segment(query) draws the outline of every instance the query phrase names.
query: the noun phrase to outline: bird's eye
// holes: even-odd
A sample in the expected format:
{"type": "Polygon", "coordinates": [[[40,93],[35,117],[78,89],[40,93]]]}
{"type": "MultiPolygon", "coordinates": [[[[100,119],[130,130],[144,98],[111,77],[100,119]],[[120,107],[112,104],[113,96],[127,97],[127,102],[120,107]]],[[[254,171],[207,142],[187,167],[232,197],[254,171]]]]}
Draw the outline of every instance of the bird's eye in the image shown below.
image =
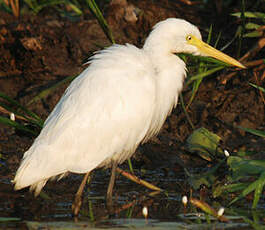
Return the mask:
{"type": "Polygon", "coordinates": [[[187,41],[190,41],[192,39],[191,35],[188,35],[186,38],[187,41]]]}

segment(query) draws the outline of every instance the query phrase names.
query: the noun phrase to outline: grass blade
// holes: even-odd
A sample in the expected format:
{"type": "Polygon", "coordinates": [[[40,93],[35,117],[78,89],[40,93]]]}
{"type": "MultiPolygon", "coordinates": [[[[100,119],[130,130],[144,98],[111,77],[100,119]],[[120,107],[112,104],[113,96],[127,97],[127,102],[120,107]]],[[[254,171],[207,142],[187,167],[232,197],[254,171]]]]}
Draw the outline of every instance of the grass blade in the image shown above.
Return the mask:
{"type": "Polygon", "coordinates": [[[258,136],[265,138],[265,131],[255,130],[256,129],[245,128],[240,126],[236,126],[239,128],[245,131],[255,135],[258,136]]]}
{"type": "Polygon", "coordinates": [[[56,83],[50,87],[42,91],[27,103],[27,105],[29,105],[33,103],[34,102],[36,102],[46,97],[53,91],[58,87],[70,81],[70,82],[77,76],[71,76],[67,77],[60,81],[56,83]]]}
{"type": "Polygon", "coordinates": [[[265,88],[261,87],[251,83],[248,84],[252,86],[255,88],[256,88],[265,93],[265,88]]]}
{"type": "Polygon", "coordinates": [[[82,13],[82,9],[81,11],[77,5],[70,2],[68,4],[77,15],[82,15],[83,11],[82,13]]]}
{"type": "Polygon", "coordinates": [[[128,162],[129,168],[131,173],[134,174],[134,172],[131,160],[129,157],[128,162]]]}
{"type": "Polygon", "coordinates": [[[263,172],[260,176],[258,180],[257,181],[257,186],[255,190],[253,203],[252,204],[252,208],[256,208],[261,195],[263,190],[263,188],[265,184],[265,172],[263,172]]]}
{"type": "MultiPolygon", "coordinates": [[[[229,206],[234,203],[240,199],[241,199],[250,193],[257,189],[257,188],[261,182],[258,180],[254,181],[253,183],[249,184],[249,186],[242,191],[240,195],[232,200],[229,204],[229,206]]],[[[265,173],[262,173],[263,177],[264,176],[263,174],[265,173]]],[[[264,181],[264,178],[263,179],[264,181]]]]}
{"type": "Polygon", "coordinates": [[[44,127],[43,126],[43,121],[40,122],[35,120],[30,117],[26,116],[23,114],[17,111],[16,111],[3,103],[0,102],[0,112],[2,112],[2,113],[10,115],[12,113],[14,113],[16,118],[18,118],[18,119],[26,121],[31,123],[34,124],[40,128],[44,127]]]}
{"type": "Polygon", "coordinates": [[[183,110],[188,122],[193,130],[195,129],[195,127],[192,122],[189,115],[188,116],[188,112],[187,112],[183,98],[182,91],[179,96],[180,98],[181,106],[183,110]]]}
{"type": "Polygon", "coordinates": [[[34,135],[35,137],[38,133],[37,132],[27,128],[24,126],[16,122],[11,120],[8,118],[0,116],[0,123],[2,123],[6,125],[11,126],[19,130],[27,132],[34,135]]]}
{"type": "Polygon", "coordinates": [[[97,5],[95,1],[93,0],[86,0],[87,3],[91,11],[95,16],[100,25],[107,37],[111,42],[111,43],[115,44],[115,41],[112,32],[109,27],[106,21],[97,5]]]}
{"type": "MultiPolygon", "coordinates": [[[[203,79],[203,77],[199,78],[193,83],[192,94],[186,107],[186,109],[188,109],[190,105],[191,105],[193,100],[195,97],[201,83],[203,79]]],[[[202,62],[199,62],[199,67],[198,72],[201,73],[202,73],[207,71],[207,67],[206,63],[202,62]]],[[[208,45],[210,42],[212,37],[212,33],[213,27],[211,24],[209,31],[207,41],[208,45]]]]}
{"type": "Polygon", "coordinates": [[[13,99],[9,97],[1,92],[0,93],[0,98],[2,98],[9,102],[10,104],[15,106],[16,107],[20,109],[24,112],[29,116],[36,120],[39,124],[43,124],[43,122],[41,118],[34,113],[27,109],[23,106],[13,99]]]}
{"type": "Polygon", "coordinates": [[[187,83],[187,85],[191,84],[194,81],[198,79],[203,78],[212,74],[220,70],[221,70],[226,66],[219,66],[217,67],[204,72],[198,74],[194,76],[190,77],[187,83]]]}

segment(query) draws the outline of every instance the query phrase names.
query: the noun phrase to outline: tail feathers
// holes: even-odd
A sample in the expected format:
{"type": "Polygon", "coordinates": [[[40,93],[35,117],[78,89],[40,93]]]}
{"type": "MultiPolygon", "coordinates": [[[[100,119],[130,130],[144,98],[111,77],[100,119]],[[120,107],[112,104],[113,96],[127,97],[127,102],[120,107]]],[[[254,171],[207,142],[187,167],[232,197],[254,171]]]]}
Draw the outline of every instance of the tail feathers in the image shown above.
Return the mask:
{"type": "Polygon", "coordinates": [[[43,180],[31,185],[30,187],[30,191],[35,193],[34,194],[35,197],[39,195],[42,189],[45,185],[48,180],[49,179],[44,179],[46,180],[43,180]]]}
{"type": "Polygon", "coordinates": [[[33,192],[34,190],[34,195],[37,196],[38,196],[40,192],[45,185],[49,178],[50,177],[43,177],[38,170],[38,168],[32,167],[31,163],[28,159],[24,159],[21,164],[18,170],[14,179],[14,184],[15,184],[14,188],[15,190],[19,190],[24,188],[30,186],[30,191],[33,192]]]}
{"type": "Polygon", "coordinates": [[[54,177],[62,174],[64,175],[66,174],[66,170],[60,167],[61,165],[55,162],[50,162],[49,160],[48,153],[42,152],[43,153],[31,151],[33,149],[29,149],[25,154],[21,164],[17,172],[13,181],[15,185],[14,188],[15,190],[19,190],[29,186],[31,191],[34,191],[35,196],[39,195],[42,189],[45,185],[48,180],[54,177]]]}
{"type": "Polygon", "coordinates": [[[49,178],[47,179],[41,180],[37,182],[30,185],[22,185],[15,177],[14,181],[15,185],[14,188],[15,190],[19,190],[24,188],[30,186],[30,191],[33,192],[35,197],[39,195],[42,189],[45,185],[47,182],[49,178]]]}

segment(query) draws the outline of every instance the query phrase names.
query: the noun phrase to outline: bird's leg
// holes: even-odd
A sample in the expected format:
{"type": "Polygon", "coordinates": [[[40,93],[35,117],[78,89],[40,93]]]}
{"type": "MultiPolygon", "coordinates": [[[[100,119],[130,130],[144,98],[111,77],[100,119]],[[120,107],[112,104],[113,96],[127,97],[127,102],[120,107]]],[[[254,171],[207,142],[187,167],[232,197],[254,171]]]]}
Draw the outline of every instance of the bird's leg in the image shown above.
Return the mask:
{"type": "Polygon", "coordinates": [[[108,187],[107,194],[107,206],[110,207],[112,206],[112,196],[113,190],[115,179],[115,175],[117,167],[118,166],[117,162],[113,162],[112,166],[111,175],[108,187]]]}
{"type": "Polygon", "coordinates": [[[82,197],[83,191],[84,189],[90,173],[89,171],[88,173],[86,173],[80,185],[78,190],[75,195],[75,199],[72,205],[72,211],[75,217],[76,216],[77,216],[80,210],[80,208],[82,204],[82,197]]]}

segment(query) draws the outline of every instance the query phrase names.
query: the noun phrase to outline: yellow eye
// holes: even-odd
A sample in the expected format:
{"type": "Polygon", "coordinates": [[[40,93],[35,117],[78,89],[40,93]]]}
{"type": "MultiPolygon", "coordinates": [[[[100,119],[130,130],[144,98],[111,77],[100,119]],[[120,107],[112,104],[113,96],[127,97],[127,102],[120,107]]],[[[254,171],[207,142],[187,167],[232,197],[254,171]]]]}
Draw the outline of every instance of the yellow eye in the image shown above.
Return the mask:
{"type": "Polygon", "coordinates": [[[190,36],[189,34],[186,38],[187,41],[190,41],[192,38],[191,34],[190,36]]]}

